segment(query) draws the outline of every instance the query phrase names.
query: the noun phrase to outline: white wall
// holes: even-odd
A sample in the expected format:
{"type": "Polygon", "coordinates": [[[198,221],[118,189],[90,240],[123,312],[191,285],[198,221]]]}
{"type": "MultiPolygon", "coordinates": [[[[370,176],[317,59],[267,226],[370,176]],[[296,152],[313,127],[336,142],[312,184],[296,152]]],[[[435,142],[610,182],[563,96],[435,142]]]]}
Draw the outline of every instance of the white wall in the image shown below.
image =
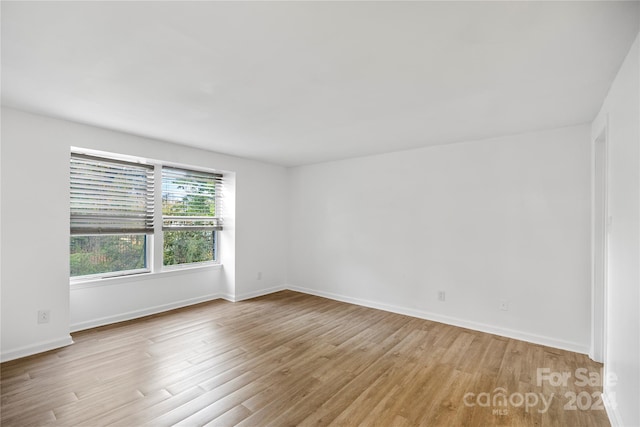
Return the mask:
{"type": "Polygon", "coordinates": [[[286,168],[219,154],[3,108],[2,113],[1,198],[2,215],[1,234],[2,271],[1,282],[2,358],[5,360],[70,343],[69,331],[221,296],[233,299],[239,299],[281,288],[285,282],[286,230],[286,168]],[[81,285],[69,290],[69,146],[74,146],[235,172],[235,199],[225,199],[235,210],[235,223],[227,223],[221,239],[222,268],[209,268],[111,280],[105,286],[81,285]],[[37,309],[51,309],[51,323],[43,325],[36,324],[37,309]],[[257,272],[262,272],[261,280],[257,279],[257,272]]]}
{"type": "Polygon", "coordinates": [[[608,189],[608,209],[612,222],[609,232],[608,273],[607,289],[605,367],[607,374],[612,373],[618,378],[616,382],[605,383],[604,391],[612,425],[640,426],[640,306],[640,105],[640,36],[638,36],[612,85],[601,110],[592,126],[592,137],[593,141],[606,129],[608,149],[609,184],[608,189]]]}
{"type": "Polygon", "coordinates": [[[291,287],[312,293],[587,353],[590,341],[590,131],[587,125],[544,132],[406,151],[300,167],[290,170],[290,194],[291,212],[288,280],[291,287]],[[508,300],[509,311],[499,311],[500,299],[508,300]],[[437,301],[437,290],[446,291],[446,302],[437,301]]]}

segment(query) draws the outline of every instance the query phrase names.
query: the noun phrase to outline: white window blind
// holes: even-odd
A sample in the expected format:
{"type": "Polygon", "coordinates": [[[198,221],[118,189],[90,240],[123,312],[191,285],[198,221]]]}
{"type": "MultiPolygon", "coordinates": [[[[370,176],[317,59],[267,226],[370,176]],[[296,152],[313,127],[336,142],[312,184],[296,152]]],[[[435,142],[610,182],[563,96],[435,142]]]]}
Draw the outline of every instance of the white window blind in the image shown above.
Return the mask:
{"type": "Polygon", "coordinates": [[[168,167],[162,167],[162,192],[163,230],[183,231],[212,230],[222,230],[222,212],[221,199],[223,178],[221,174],[204,172],[168,167]]]}
{"type": "Polygon", "coordinates": [[[71,235],[86,234],[153,233],[154,201],[154,175],[153,166],[72,153],[70,172],[71,184],[70,188],[71,228],[71,235]]]}

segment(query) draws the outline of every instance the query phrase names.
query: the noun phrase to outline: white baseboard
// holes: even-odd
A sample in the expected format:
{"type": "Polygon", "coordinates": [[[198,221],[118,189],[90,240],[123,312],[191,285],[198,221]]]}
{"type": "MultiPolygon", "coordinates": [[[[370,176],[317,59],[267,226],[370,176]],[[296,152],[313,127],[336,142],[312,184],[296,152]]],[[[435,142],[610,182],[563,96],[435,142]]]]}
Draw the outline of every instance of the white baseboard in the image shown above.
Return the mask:
{"type": "Polygon", "coordinates": [[[278,292],[288,289],[286,286],[276,286],[270,288],[262,289],[255,291],[249,292],[235,296],[232,301],[237,302],[258,297],[278,292]]]}
{"type": "Polygon", "coordinates": [[[229,302],[235,302],[235,298],[233,294],[227,293],[222,293],[224,294],[220,294],[220,298],[221,298],[229,302]]]}
{"type": "Polygon", "coordinates": [[[602,394],[602,400],[607,414],[611,425],[611,427],[622,427],[623,425],[620,415],[617,409],[617,406],[614,400],[604,391],[602,394]]]}
{"type": "Polygon", "coordinates": [[[286,289],[327,298],[334,300],[382,310],[395,313],[433,321],[483,332],[519,340],[584,354],[587,354],[589,350],[588,346],[573,342],[560,340],[554,338],[532,334],[520,331],[480,323],[439,314],[415,309],[408,308],[351,297],[312,289],[289,285],[286,289]]]}
{"type": "Polygon", "coordinates": [[[147,308],[104,317],[76,323],[71,325],[71,332],[75,332],[105,325],[134,319],[171,310],[221,298],[228,299],[226,295],[218,294],[210,294],[199,297],[183,300],[170,303],[147,308]]]}
{"type": "Polygon", "coordinates": [[[3,351],[0,355],[0,362],[4,362],[40,353],[59,348],[67,346],[74,343],[71,337],[72,336],[68,335],[58,339],[50,340],[26,346],[7,351],[3,351]]]}
{"type": "Polygon", "coordinates": [[[222,299],[232,302],[236,302],[265,295],[284,290],[287,288],[283,286],[269,288],[237,295],[226,293],[212,294],[199,297],[147,308],[81,322],[75,323],[71,325],[71,332],[75,332],[92,328],[129,320],[163,312],[187,306],[217,299],[222,299]]]}
{"type": "MultiPolygon", "coordinates": [[[[133,311],[71,324],[70,331],[74,332],[128,320],[217,299],[224,299],[231,302],[237,302],[266,295],[288,289],[294,291],[395,313],[438,322],[542,345],[586,354],[590,351],[588,347],[574,342],[559,340],[549,337],[537,335],[511,329],[498,327],[430,312],[361,299],[292,285],[283,285],[249,292],[238,295],[228,294],[213,294],[133,311]]],[[[0,360],[6,361],[46,351],[68,345],[73,343],[71,336],[61,339],[49,341],[4,352],[0,356],[0,360]]],[[[607,411],[612,419],[618,415],[614,408],[607,407],[607,411]]]]}

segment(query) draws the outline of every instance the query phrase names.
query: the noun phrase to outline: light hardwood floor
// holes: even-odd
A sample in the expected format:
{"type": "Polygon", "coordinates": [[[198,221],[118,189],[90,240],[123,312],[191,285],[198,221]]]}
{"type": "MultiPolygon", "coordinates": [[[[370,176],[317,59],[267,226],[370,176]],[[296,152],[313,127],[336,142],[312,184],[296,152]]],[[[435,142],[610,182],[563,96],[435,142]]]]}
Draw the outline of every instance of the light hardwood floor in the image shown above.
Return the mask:
{"type": "Polygon", "coordinates": [[[472,426],[508,425],[609,426],[607,418],[597,401],[598,387],[577,387],[575,373],[580,367],[595,375],[602,367],[582,355],[474,331],[288,291],[237,303],[218,301],[74,334],[75,345],[1,365],[1,423],[2,427],[38,425],[90,426],[113,425],[123,426],[204,425],[229,426],[354,425],[407,426],[411,425],[472,426]],[[537,383],[537,368],[548,368],[551,373],[571,372],[566,387],[537,383]],[[564,408],[571,404],[571,392],[579,396],[574,410],[564,408]],[[506,406],[501,406],[500,392],[507,397],[506,406]],[[540,396],[551,403],[546,412],[540,396]]]}

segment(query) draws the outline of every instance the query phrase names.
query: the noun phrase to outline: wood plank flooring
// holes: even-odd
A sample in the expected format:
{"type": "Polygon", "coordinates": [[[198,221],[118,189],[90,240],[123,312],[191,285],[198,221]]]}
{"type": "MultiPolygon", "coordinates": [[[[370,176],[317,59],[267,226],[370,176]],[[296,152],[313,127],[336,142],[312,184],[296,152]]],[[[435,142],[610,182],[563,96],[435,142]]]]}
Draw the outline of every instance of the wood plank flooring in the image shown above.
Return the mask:
{"type": "Polygon", "coordinates": [[[581,367],[589,373],[599,373],[601,366],[583,355],[289,291],[237,303],[215,301],[144,318],[73,334],[75,345],[34,356],[4,363],[0,366],[1,422],[2,427],[41,425],[80,426],[293,426],[357,425],[374,426],[606,426],[610,425],[598,397],[599,386],[579,387],[575,372],[581,367]],[[571,373],[566,386],[545,380],[538,386],[537,368],[548,368],[550,373],[571,373]],[[572,406],[572,396],[580,396],[572,406]]]}

